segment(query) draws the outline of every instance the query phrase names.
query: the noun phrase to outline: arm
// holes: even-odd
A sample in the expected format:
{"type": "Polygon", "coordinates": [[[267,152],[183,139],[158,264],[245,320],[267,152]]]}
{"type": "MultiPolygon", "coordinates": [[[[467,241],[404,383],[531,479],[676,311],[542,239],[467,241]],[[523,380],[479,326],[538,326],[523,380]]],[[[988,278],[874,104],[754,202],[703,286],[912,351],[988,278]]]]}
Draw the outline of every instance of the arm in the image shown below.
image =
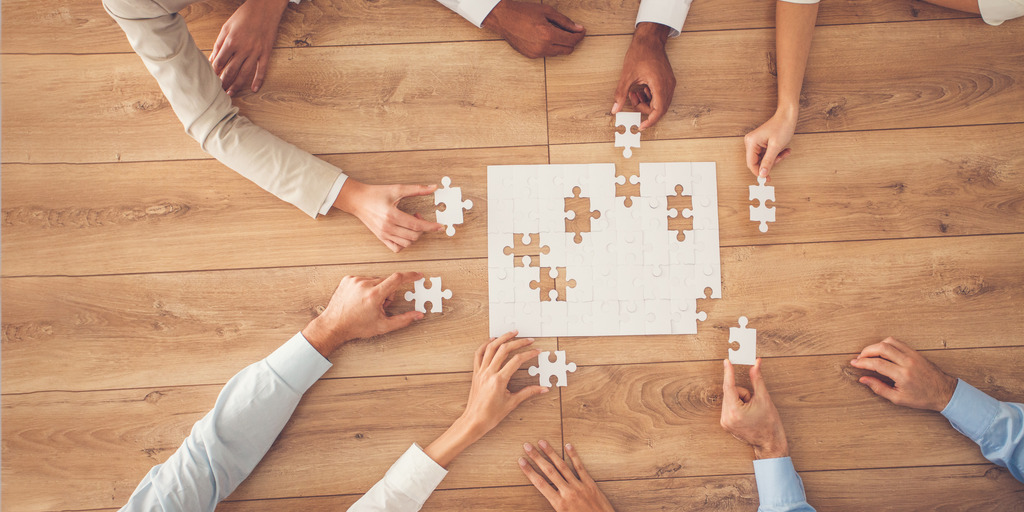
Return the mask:
{"type": "Polygon", "coordinates": [[[680,34],[692,0],[642,0],[637,15],[634,36],[625,56],[611,111],[613,115],[622,110],[628,100],[630,106],[649,116],[638,127],[641,131],[654,125],[667,111],[673,99],[676,80],[665,49],[667,39],[680,34]]]}
{"type": "Polygon", "coordinates": [[[724,360],[723,401],[721,419],[721,426],[736,438],[750,445],[754,451],[754,466],[760,504],[758,510],[762,512],[814,512],[813,508],[807,503],[801,479],[797,474],[789,456],[788,443],[779,414],[769,394],[760,370],[761,358],[757,360],[749,371],[753,391],[735,385],[734,369],[728,360],[724,360]]]}
{"type": "Polygon", "coordinates": [[[535,58],[570,54],[585,35],[584,27],[576,23],[550,6],[528,1],[506,0],[484,0],[475,6],[480,8],[471,15],[464,14],[462,10],[466,4],[471,4],[473,0],[439,0],[448,7],[458,12],[476,25],[495,32],[508,42],[516,51],[530,58],[535,58]]]}
{"type": "Polygon", "coordinates": [[[448,472],[444,469],[460,454],[496,426],[511,412],[528,398],[547,392],[548,388],[537,385],[527,387],[514,393],[508,390],[509,381],[522,364],[537,357],[539,350],[530,350],[512,355],[516,351],[530,346],[534,339],[514,339],[514,331],[483,344],[475,353],[473,378],[466,410],[445,432],[423,450],[415,444],[390,468],[383,478],[350,508],[350,512],[380,511],[385,512],[417,511],[448,472]]]}
{"type": "Polygon", "coordinates": [[[892,387],[873,376],[863,375],[858,381],[867,386],[876,394],[897,405],[940,412],[948,419],[954,428],[978,444],[984,456],[993,463],[1008,468],[1016,479],[1024,482],[1024,405],[998,401],[966,383],[947,374],[903,342],[891,337],[867,347],[850,363],[854,367],[879,373],[893,381],[892,387]]]}
{"type": "Polygon", "coordinates": [[[791,150],[787,147],[795,131],[799,113],[799,100],[818,9],[817,0],[781,0],[776,3],[776,62],[778,81],[778,103],[776,113],[766,122],[745,136],[746,160],[749,169],[755,176],[768,177],[774,165],[790,154],[791,150]]]}
{"type": "Polygon", "coordinates": [[[121,0],[104,0],[104,7],[124,31],[131,45],[153,76],[188,134],[210,155],[279,198],[296,206],[312,217],[328,212],[332,205],[354,214],[368,210],[388,221],[384,226],[367,224],[377,237],[396,252],[413,241],[420,232],[443,229],[443,225],[423,221],[398,210],[396,204],[387,200],[402,191],[420,195],[432,192],[435,187],[415,187],[401,186],[373,187],[350,180],[337,168],[263,130],[238,113],[210,64],[193,41],[184,21],[175,11],[189,4],[188,0],[145,1],[121,0]],[[344,189],[351,187],[375,188],[376,194],[343,194],[344,189]]]}
{"type": "Polygon", "coordinates": [[[267,452],[289,419],[302,396],[331,366],[327,356],[349,340],[401,328],[422,317],[422,313],[412,312],[392,317],[385,316],[382,306],[398,286],[418,278],[418,273],[394,274],[386,281],[348,277],[343,279],[325,311],[291,339],[265,359],[242,370],[225,385],[211,411],[194,425],[190,434],[179,448],[167,461],[152,468],[133,493],[122,510],[212,510],[247,477],[267,452]]]}

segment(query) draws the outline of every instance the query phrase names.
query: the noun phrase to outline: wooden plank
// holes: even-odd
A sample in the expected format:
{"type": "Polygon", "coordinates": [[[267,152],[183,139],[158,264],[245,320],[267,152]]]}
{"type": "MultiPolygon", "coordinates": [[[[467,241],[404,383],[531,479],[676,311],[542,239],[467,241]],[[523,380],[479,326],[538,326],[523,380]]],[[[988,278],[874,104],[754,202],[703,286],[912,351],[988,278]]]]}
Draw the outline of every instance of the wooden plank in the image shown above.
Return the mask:
{"type": "MultiPolygon", "coordinates": [[[[596,479],[614,479],[750,473],[752,450],[727,434],[719,425],[722,365],[720,361],[705,362],[583,367],[574,372],[570,385],[562,391],[563,437],[588,455],[587,468],[596,479]]],[[[763,371],[786,428],[795,465],[800,470],[826,470],[985,463],[979,448],[971,441],[956,432],[940,414],[897,407],[876,396],[855,380],[862,374],[848,365],[849,355],[767,359],[763,371]]],[[[1024,393],[1024,377],[1018,370],[1024,362],[1024,347],[927,351],[926,356],[952,374],[960,376],[1000,400],[1020,400],[1024,393]]]]}
{"type": "MultiPolygon", "coordinates": [[[[471,371],[473,351],[488,338],[486,262],[482,260],[457,260],[403,264],[381,264],[339,267],[309,267],[223,272],[137,275],[108,277],[4,280],[1,306],[3,311],[2,352],[4,363],[3,393],[20,393],[47,390],[78,390],[210,384],[223,384],[246,363],[261,359],[304,327],[328,302],[342,275],[388,276],[391,272],[417,270],[428,276],[440,276],[454,297],[444,301],[444,313],[433,313],[405,330],[348,344],[333,356],[334,365],[326,377],[376,376],[471,371]]],[[[396,296],[391,311],[404,312],[414,308],[401,291],[396,296]]],[[[554,338],[537,343],[541,349],[555,349],[554,338]]]]}
{"type": "Polygon", "coordinates": [[[698,334],[687,336],[604,337],[559,338],[559,345],[578,365],[721,359],[728,356],[729,327],[737,327],[739,316],[748,316],[750,328],[758,329],[757,355],[768,357],[820,354],[853,354],[891,334],[920,349],[1008,346],[1019,345],[1019,337],[1014,334],[1024,327],[1024,306],[1018,298],[1024,294],[1024,278],[1018,269],[1024,268],[1024,238],[1020,235],[959,238],[727,248],[722,250],[723,299],[698,301],[698,307],[709,315],[707,321],[698,323],[698,334]]]}
{"type": "MultiPolygon", "coordinates": [[[[1024,55],[1024,48],[1015,42],[1024,38],[1024,24],[1006,25],[1006,31],[979,31],[977,19],[891,24],[821,27],[816,30],[801,101],[802,109],[797,132],[816,132],[1020,122],[1024,117],[1024,71],[1019,64],[1024,55]]],[[[776,108],[774,30],[746,30],[687,34],[685,44],[671,44],[668,52],[677,76],[676,94],[669,111],[656,127],[644,132],[644,140],[743,135],[769,118],[776,108]]],[[[550,143],[608,142],[613,140],[613,117],[610,112],[624,54],[630,39],[625,35],[590,39],[575,50],[573,59],[551,59],[547,69],[550,143]]]]}
{"type": "MultiPolygon", "coordinates": [[[[981,17],[914,0],[841,0],[821,3],[817,21],[818,26],[831,25],[962,18],[973,17],[981,24],[981,17]]],[[[695,32],[773,27],[775,19],[775,2],[750,2],[746,0],[721,0],[714,2],[692,2],[682,32],[695,32]]],[[[588,35],[631,34],[634,30],[638,1],[625,2],[621,0],[554,0],[545,2],[586,27],[588,35]]],[[[678,41],[680,45],[687,45],[688,34],[678,41]]]]}
{"type": "MultiPolygon", "coordinates": [[[[479,29],[435,0],[383,0],[371,2],[360,0],[304,0],[300,5],[289,5],[280,23],[276,47],[295,47],[434,42],[499,39],[494,33],[479,29]]],[[[121,31],[99,2],[86,0],[64,0],[47,5],[23,0],[3,2],[3,49],[5,53],[107,53],[132,51],[121,31]]],[[[211,50],[223,24],[241,3],[236,0],[213,0],[194,4],[181,11],[199,47],[205,50],[211,50]]]]}
{"type": "MultiPolygon", "coordinates": [[[[2,209],[4,275],[76,275],[302,265],[334,263],[454,259],[486,256],[486,165],[491,164],[547,164],[546,146],[518,148],[332,155],[325,158],[361,181],[377,184],[407,183],[440,184],[441,176],[448,176],[474,204],[453,238],[441,233],[425,234],[415,245],[395,255],[355,217],[336,210],[314,221],[294,207],[274,197],[214,160],[80,165],[65,164],[43,165],[4,165],[2,209]]],[[[431,196],[403,201],[403,208],[433,221],[436,207],[431,196]]]]}
{"type": "MultiPolygon", "coordinates": [[[[3,472],[5,507],[23,511],[63,508],[96,508],[122,505],[151,466],[163,461],[176,450],[194,423],[209,410],[221,388],[217,385],[71,393],[43,393],[3,397],[4,463],[3,472]]],[[[425,447],[463,411],[470,384],[470,373],[456,374],[358,379],[332,379],[320,381],[307,394],[279,438],[252,475],[231,496],[232,500],[312,495],[364,493],[414,441],[425,447]]],[[[560,442],[559,401],[555,392],[525,403],[500,425],[451,464],[442,488],[484,487],[526,482],[516,463],[523,440],[539,436],[560,442]]],[[[535,381],[523,369],[513,381],[513,389],[535,381]]],[[[240,370],[243,362],[234,361],[240,370]]]]}
{"type": "MultiPolygon", "coordinates": [[[[544,113],[544,62],[521,59],[504,41],[349,47],[342,51],[332,48],[281,49],[275,52],[264,91],[235,98],[242,113],[284,139],[314,153],[334,153],[546,144],[544,113]]],[[[75,56],[67,55],[30,56],[8,55],[3,57],[4,162],[106,162],[208,158],[195,141],[187,137],[155,82],[135,54],[75,56]]]]}

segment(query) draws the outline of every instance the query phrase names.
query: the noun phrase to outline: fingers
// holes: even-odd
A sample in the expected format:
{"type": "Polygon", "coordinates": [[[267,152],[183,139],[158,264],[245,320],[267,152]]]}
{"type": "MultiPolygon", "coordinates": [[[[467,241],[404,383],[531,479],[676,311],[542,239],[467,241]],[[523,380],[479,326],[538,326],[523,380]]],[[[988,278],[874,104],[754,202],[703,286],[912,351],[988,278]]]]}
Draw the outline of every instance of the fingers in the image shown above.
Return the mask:
{"type": "Polygon", "coordinates": [[[744,403],[748,403],[753,396],[750,390],[746,389],[747,388],[741,386],[737,386],[736,389],[740,400],[744,403]]]}
{"type": "Polygon", "coordinates": [[[386,317],[384,321],[384,329],[379,333],[382,334],[395,331],[406,327],[415,321],[421,319],[426,315],[414,310],[402,314],[386,317]]]}
{"type": "Polygon", "coordinates": [[[524,443],[524,450],[533,462],[554,486],[559,489],[565,489],[568,483],[563,479],[561,475],[549,461],[536,449],[529,443],[524,443]]]}
{"type": "Polygon", "coordinates": [[[578,454],[573,445],[566,443],[565,448],[566,452],[569,456],[572,463],[581,481],[593,485],[594,481],[586,470],[578,454]]]}
{"type": "Polygon", "coordinates": [[[493,339],[492,339],[487,342],[483,344],[481,344],[475,352],[474,357],[474,372],[478,371],[481,367],[482,362],[485,350],[493,339]]]}
{"type": "Polygon", "coordinates": [[[767,177],[771,171],[775,163],[778,154],[784,149],[777,146],[770,140],[762,158],[758,174],[759,177],[767,177]]]}
{"type": "Polygon", "coordinates": [[[252,92],[255,93],[259,91],[263,84],[269,62],[269,55],[265,52],[259,58],[254,78],[252,84],[252,92]]]}
{"type": "Polygon", "coordinates": [[[630,72],[624,69],[622,75],[614,93],[614,103],[612,109],[612,114],[617,114],[625,104],[628,99],[629,90],[634,79],[633,78],[630,72]]]}
{"type": "MultiPolygon", "coordinates": [[[[539,348],[525,352],[523,352],[512,357],[502,368],[500,372],[500,376],[507,381],[511,379],[515,372],[526,362],[537,358],[540,352],[539,348]]],[[[529,343],[533,343],[532,339],[529,343]]]]}
{"type": "Polygon", "coordinates": [[[574,22],[569,18],[556,10],[549,7],[546,10],[545,16],[548,22],[567,32],[577,34],[582,38],[585,33],[585,28],[581,25],[574,22]]]}
{"type": "Polygon", "coordinates": [[[237,58],[232,59],[227,63],[221,76],[223,89],[227,91],[229,96],[233,95],[233,93],[230,89],[238,75],[242,66],[248,59],[241,56],[237,58]]]}
{"type": "MultiPolygon", "coordinates": [[[[434,232],[443,230],[446,227],[442,224],[422,219],[396,209],[399,213],[395,222],[395,226],[417,232],[417,239],[420,232],[434,232]]],[[[457,204],[450,207],[459,207],[457,204]]]]}
{"type": "Polygon", "coordinates": [[[859,355],[858,359],[881,357],[899,365],[905,364],[908,358],[902,351],[889,341],[891,337],[881,342],[865,347],[859,355]]]}
{"type": "Polygon", "coordinates": [[[257,58],[250,56],[239,69],[238,73],[228,91],[229,96],[234,96],[243,90],[254,75],[259,61],[257,58]]]}
{"type": "Polygon", "coordinates": [[[530,398],[542,394],[549,392],[549,388],[538,385],[534,385],[525,388],[513,394],[512,397],[514,401],[514,406],[517,407],[530,398]]]}
{"type": "Polygon", "coordinates": [[[424,277],[420,272],[401,272],[399,273],[394,273],[376,285],[378,297],[383,298],[390,297],[402,286],[413,282],[424,277]]]}
{"type": "Polygon", "coordinates": [[[428,195],[436,191],[438,187],[435,183],[434,185],[399,185],[398,190],[399,198],[402,198],[428,195]]]}
{"type": "Polygon", "coordinates": [[[758,163],[759,163],[762,152],[764,148],[758,144],[752,133],[751,133],[744,137],[744,142],[746,153],[746,161],[748,168],[755,176],[759,175],[758,163]]]}
{"type": "Polygon", "coordinates": [[[226,50],[224,43],[228,32],[222,28],[215,43],[209,59],[214,69],[215,73],[219,76],[230,56],[222,53],[222,50],[226,50]]]}
{"type": "Polygon", "coordinates": [[[488,343],[485,349],[484,354],[481,360],[481,368],[486,368],[490,366],[499,347],[509,340],[513,338],[517,331],[511,331],[499,337],[494,339],[488,343]]]}
{"type": "Polygon", "coordinates": [[[874,371],[887,377],[895,381],[895,379],[898,374],[899,367],[895,364],[879,357],[868,357],[851,360],[851,365],[857,368],[874,371]]]}
{"type": "Polygon", "coordinates": [[[728,359],[724,359],[723,398],[723,404],[729,403],[730,404],[735,403],[739,398],[737,391],[733,366],[728,359]]]}
{"type": "Polygon", "coordinates": [[[764,380],[760,368],[762,360],[761,358],[757,358],[754,365],[751,367],[749,372],[753,389],[753,393],[755,397],[761,397],[770,400],[770,397],[764,380]]]}
{"type": "Polygon", "coordinates": [[[489,365],[489,369],[495,373],[501,373],[502,369],[509,357],[511,353],[527,346],[535,341],[531,338],[523,338],[521,339],[515,339],[502,344],[496,351],[494,356],[489,365]]]}
{"type": "Polygon", "coordinates": [[[895,389],[887,385],[877,378],[869,376],[862,376],[858,381],[868,387],[876,394],[886,399],[895,404],[898,395],[895,389]]]}
{"type": "Polygon", "coordinates": [[[540,449],[547,457],[566,482],[576,479],[572,471],[559,454],[555,452],[550,444],[545,440],[540,440],[538,443],[540,449]]]}
{"type": "Polygon", "coordinates": [[[517,460],[520,468],[529,480],[541,493],[550,503],[553,503],[559,496],[556,490],[541,475],[537,473],[525,458],[521,457],[517,460]]]}
{"type": "Polygon", "coordinates": [[[571,53],[576,45],[584,38],[584,32],[574,32],[561,29],[563,27],[558,27],[560,30],[553,31],[552,44],[553,47],[560,47],[566,49],[567,53],[571,53]]]}
{"type": "Polygon", "coordinates": [[[667,110],[671,101],[671,91],[667,92],[661,87],[656,87],[652,89],[652,99],[650,103],[651,107],[646,120],[642,122],[639,128],[642,131],[656,124],[667,110]]]}

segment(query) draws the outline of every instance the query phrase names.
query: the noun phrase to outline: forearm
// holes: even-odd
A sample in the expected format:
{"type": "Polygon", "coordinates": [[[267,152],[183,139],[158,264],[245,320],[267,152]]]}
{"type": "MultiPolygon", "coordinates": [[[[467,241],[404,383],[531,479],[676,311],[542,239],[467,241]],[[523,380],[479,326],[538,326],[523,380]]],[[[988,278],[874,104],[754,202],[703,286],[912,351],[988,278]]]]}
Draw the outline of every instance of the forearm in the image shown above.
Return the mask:
{"type": "Polygon", "coordinates": [[[481,438],[483,434],[479,432],[480,428],[475,427],[463,417],[459,417],[449,428],[423,451],[441,466],[445,468],[460,454],[467,448],[481,438]]]}
{"type": "Polygon", "coordinates": [[[798,4],[780,0],[776,4],[776,60],[778,83],[778,112],[795,117],[799,114],[799,100],[817,15],[818,4],[798,4]]]}

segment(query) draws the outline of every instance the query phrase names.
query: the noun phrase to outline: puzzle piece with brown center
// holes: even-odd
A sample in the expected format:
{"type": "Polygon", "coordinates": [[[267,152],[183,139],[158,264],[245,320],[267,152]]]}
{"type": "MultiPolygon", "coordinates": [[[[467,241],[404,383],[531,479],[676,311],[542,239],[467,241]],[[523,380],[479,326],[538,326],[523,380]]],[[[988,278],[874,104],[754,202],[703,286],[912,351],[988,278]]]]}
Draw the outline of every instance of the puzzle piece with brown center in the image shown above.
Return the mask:
{"type": "Polygon", "coordinates": [[[567,214],[565,221],[565,232],[575,232],[574,241],[577,244],[582,244],[582,238],[581,233],[591,231],[591,219],[598,219],[602,216],[600,211],[595,211],[590,209],[590,197],[581,197],[581,188],[577,186],[572,188],[573,198],[564,198],[564,210],[567,214]]]}
{"type": "Polygon", "coordinates": [[[573,288],[577,285],[575,280],[570,280],[566,281],[566,267],[540,267],[539,281],[531,281],[529,285],[531,289],[538,289],[541,301],[566,301],[566,288],[573,288]]]}
{"type": "Polygon", "coordinates": [[[625,164],[620,164],[616,166],[615,191],[615,196],[624,198],[624,206],[628,208],[633,204],[632,197],[641,197],[641,192],[640,177],[638,168],[634,166],[627,170],[625,164]],[[618,172],[621,168],[622,172],[618,172]]]}
{"type": "Polygon", "coordinates": [[[682,185],[677,185],[675,189],[677,195],[671,196],[667,196],[668,220],[668,227],[669,231],[677,231],[677,241],[685,241],[685,231],[693,231],[692,195],[683,195],[683,189],[682,185]]]}
{"type": "Polygon", "coordinates": [[[541,245],[539,233],[531,233],[525,234],[515,233],[513,236],[513,246],[506,246],[503,250],[504,255],[513,255],[513,267],[520,267],[528,266],[532,267],[540,267],[540,254],[548,254],[550,251],[550,247],[541,245]],[[524,266],[524,256],[529,256],[529,262],[524,266]]]}

